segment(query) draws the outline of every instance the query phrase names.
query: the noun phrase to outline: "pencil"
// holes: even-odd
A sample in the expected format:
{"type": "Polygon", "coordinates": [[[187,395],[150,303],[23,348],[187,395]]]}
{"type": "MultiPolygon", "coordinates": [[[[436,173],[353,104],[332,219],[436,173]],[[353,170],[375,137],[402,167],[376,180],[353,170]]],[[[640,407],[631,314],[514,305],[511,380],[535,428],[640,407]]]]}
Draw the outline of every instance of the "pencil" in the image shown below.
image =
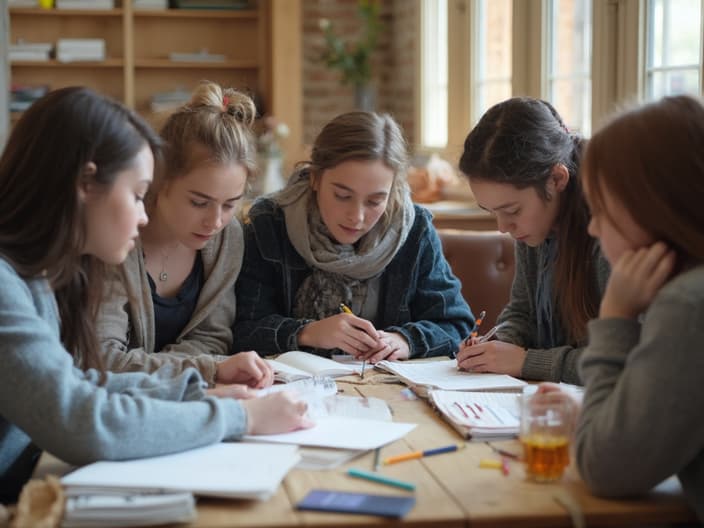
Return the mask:
{"type": "Polygon", "coordinates": [[[482,310],[476,320],[474,330],[470,334],[464,341],[465,346],[470,346],[472,338],[475,338],[478,334],[478,329],[482,323],[486,315],[486,310],[482,310]]]}
{"type": "MultiPolygon", "coordinates": [[[[339,308],[342,313],[349,314],[353,314],[353,313],[349,307],[344,303],[340,303],[339,308]]],[[[360,379],[364,379],[364,376],[366,364],[366,358],[363,359],[362,371],[361,369],[360,379]]]]}
{"type": "Polygon", "coordinates": [[[414,491],[416,487],[415,484],[402,481],[377,474],[364,471],[353,468],[349,468],[346,475],[353,477],[367,480],[399,488],[410,491],[414,491]]]}
{"type": "Polygon", "coordinates": [[[452,444],[443,447],[420,451],[416,451],[390,457],[384,459],[383,463],[387,465],[410,460],[456,451],[466,446],[463,444],[452,444]]]}

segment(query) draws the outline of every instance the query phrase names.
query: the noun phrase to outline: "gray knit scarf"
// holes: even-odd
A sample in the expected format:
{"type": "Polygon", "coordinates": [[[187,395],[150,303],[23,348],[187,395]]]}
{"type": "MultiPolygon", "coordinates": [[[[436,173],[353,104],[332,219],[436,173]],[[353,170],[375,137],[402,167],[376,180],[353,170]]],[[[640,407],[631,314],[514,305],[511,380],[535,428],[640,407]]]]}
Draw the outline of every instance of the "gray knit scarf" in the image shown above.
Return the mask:
{"type": "Polygon", "coordinates": [[[403,206],[397,209],[386,228],[379,222],[354,245],[336,243],[321,218],[311,184],[309,171],[304,170],[294,175],[284,189],[269,197],[283,209],[288,237],[296,250],[313,270],[296,292],[293,311],[294,317],[319,320],[338,313],[340,303],[346,303],[356,315],[364,317],[369,308],[365,307],[368,287],[384,270],[405,242],[414,221],[415,213],[409,192],[405,193],[403,206]]]}

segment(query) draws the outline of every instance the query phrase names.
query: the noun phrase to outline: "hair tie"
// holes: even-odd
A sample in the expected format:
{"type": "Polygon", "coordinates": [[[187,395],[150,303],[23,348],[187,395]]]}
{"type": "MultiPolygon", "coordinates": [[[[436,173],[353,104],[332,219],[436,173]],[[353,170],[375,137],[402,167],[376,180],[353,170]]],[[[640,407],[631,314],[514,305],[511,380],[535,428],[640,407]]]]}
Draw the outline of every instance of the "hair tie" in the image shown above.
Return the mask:
{"type": "Polygon", "coordinates": [[[223,98],[223,109],[226,110],[227,110],[229,102],[229,97],[226,95],[224,95],[223,98]]]}

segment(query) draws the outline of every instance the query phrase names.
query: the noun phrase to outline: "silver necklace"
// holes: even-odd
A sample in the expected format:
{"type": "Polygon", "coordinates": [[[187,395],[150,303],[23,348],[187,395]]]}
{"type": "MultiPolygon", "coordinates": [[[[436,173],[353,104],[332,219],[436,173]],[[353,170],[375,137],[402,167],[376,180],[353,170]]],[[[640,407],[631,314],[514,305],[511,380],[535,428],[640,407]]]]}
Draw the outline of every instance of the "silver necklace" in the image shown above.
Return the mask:
{"type": "Polygon", "coordinates": [[[161,265],[161,270],[158,276],[159,281],[164,282],[168,281],[168,274],[166,270],[166,266],[168,261],[169,256],[169,252],[162,252],[161,254],[162,258],[161,265]]]}

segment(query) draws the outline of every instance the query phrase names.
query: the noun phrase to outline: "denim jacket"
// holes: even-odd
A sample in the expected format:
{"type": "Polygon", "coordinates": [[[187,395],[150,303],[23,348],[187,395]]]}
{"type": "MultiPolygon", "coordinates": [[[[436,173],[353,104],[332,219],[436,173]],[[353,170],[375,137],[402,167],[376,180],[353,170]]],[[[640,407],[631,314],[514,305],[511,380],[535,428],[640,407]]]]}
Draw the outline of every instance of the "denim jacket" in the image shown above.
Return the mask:
{"type": "MultiPolygon", "coordinates": [[[[416,205],[415,220],[406,241],[380,277],[379,308],[376,318],[371,321],[377,329],[402,334],[409,344],[410,357],[454,356],[461,339],[468,335],[474,325],[474,318],[461,293],[461,284],[453,274],[443,254],[440,240],[431,222],[430,212],[416,205]]],[[[298,348],[296,338],[299,331],[309,320],[292,318],[295,293],[312,270],[294,248],[288,238],[283,210],[269,199],[256,201],[249,214],[249,220],[244,226],[245,251],[243,265],[236,284],[237,316],[233,331],[234,342],[233,351],[255,350],[263,355],[276,354],[298,348]]]]}

